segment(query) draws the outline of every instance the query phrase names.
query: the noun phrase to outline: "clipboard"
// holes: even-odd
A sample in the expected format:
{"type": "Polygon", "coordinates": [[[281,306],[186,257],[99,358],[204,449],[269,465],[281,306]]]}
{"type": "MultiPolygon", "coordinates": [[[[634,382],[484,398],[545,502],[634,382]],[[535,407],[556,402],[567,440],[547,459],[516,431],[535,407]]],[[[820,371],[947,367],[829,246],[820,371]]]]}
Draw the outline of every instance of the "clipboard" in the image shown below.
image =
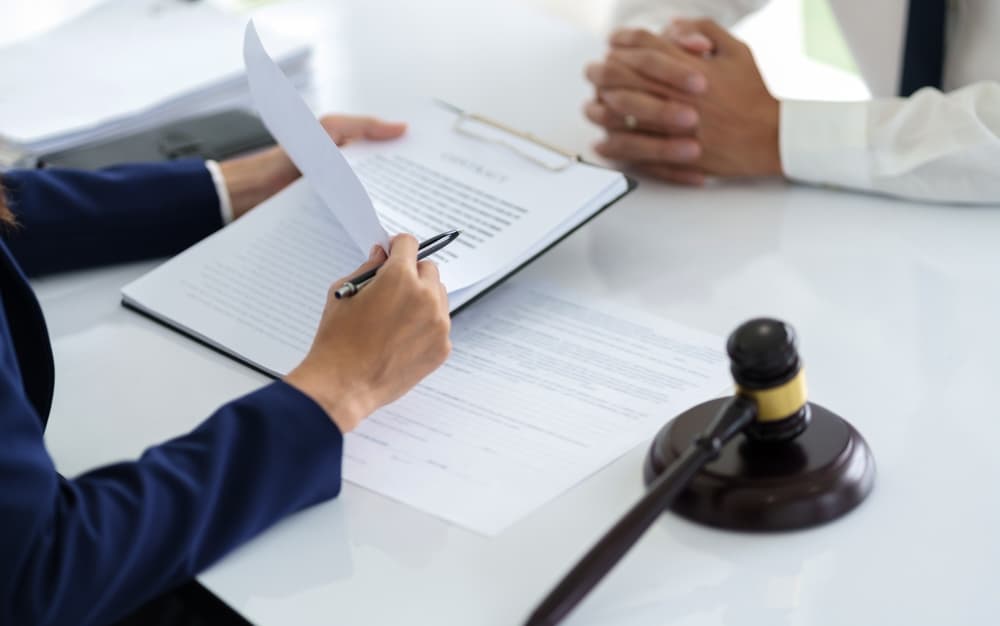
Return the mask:
{"type": "MultiPolygon", "coordinates": [[[[520,130],[485,115],[467,111],[443,100],[435,98],[433,102],[457,115],[453,130],[462,134],[500,145],[517,153],[524,158],[554,172],[563,171],[575,163],[584,163],[591,166],[606,169],[612,169],[586,160],[580,154],[560,147],[544,140],[529,132],[520,130]],[[527,153],[519,149],[521,144],[533,146],[541,151],[555,155],[551,162],[538,159],[536,153],[527,153]],[[473,129],[478,126],[493,129],[504,139],[498,140],[491,136],[482,136],[473,129]]],[[[453,316],[475,303],[517,274],[638,187],[638,182],[633,178],[623,173],[627,186],[625,192],[599,208],[579,223],[569,229],[550,244],[530,257],[465,303],[459,306],[450,313],[453,316]]]]}
{"type": "MultiPolygon", "coordinates": [[[[547,169],[555,175],[577,163],[610,171],[616,171],[611,168],[588,162],[579,155],[552,145],[528,133],[518,130],[479,114],[470,113],[440,100],[434,100],[436,104],[456,114],[453,130],[468,136],[500,145],[535,163],[538,167],[547,169]],[[477,130],[490,129],[490,134],[476,134],[477,130]]],[[[619,172],[625,183],[625,189],[609,201],[593,210],[579,221],[562,232],[549,243],[486,286],[450,312],[453,317],[471,305],[478,302],[490,293],[634,190],[638,185],[634,179],[619,172]]],[[[281,378],[279,374],[236,353],[236,349],[228,349],[211,339],[170,320],[166,314],[158,314],[132,302],[123,293],[122,306],[184,335],[205,346],[273,379],[281,378]]]]}
{"type": "Polygon", "coordinates": [[[561,148],[525,131],[521,131],[487,116],[466,111],[456,106],[439,99],[433,99],[437,105],[457,115],[453,130],[466,136],[501,145],[544,168],[556,172],[565,170],[575,162],[584,162],[579,154],[561,148]],[[534,148],[526,151],[525,146],[534,148]],[[551,158],[544,157],[547,153],[551,158]]]}

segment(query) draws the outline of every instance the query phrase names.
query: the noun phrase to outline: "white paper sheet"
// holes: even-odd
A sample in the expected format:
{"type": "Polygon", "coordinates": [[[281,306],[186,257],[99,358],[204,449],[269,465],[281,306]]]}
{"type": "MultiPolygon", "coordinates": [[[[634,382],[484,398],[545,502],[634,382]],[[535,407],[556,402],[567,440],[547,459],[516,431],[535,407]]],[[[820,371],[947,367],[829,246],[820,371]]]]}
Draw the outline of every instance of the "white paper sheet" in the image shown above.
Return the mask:
{"type": "MultiPolygon", "coordinates": [[[[0,138],[32,153],[52,151],[158,126],[181,118],[236,107],[247,108],[250,99],[244,74],[241,50],[245,21],[220,9],[215,3],[150,0],[109,0],[43,34],[0,48],[0,67],[4,68],[3,88],[0,92],[0,138]]],[[[309,44],[264,32],[270,51],[299,86],[308,80],[309,44]]]]}
{"type": "Polygon", "coordinates": [[[454,319],[453,353],[447,363],[402,399],[376,413],[345,439],[344,476],[350,481],[477,532],[493,536],[650,437],[670,417],[723,391],[730,383],[722,339],[611,303],[601,303],[546,286],[505,285],[454,319]]]}
{"type": "Polygon", "coordinates": [[[566,233],[576,223],[626,192],[626,180],[621,173],[578,162],[563,171],[552,171],[501,144],[474,138],[455,131],[456,114],[428,100],[408,107],[406,135],[390,142],[357,142],[343,151],[373,198],[375,208],[390,233],[409,232],[422,239],[454,227],[463,231],[461,237],[433,259],[440,265],[442,279],[450,293],[506,273],[524,261],[535,245],[566,233]]]}
{"type": "Polygon", "coordinates": [[[302,361],[310,346],[324,307],[327,292],[335,279],[349,275],[366,257],[359,251],[307,181],[299,180],[265,204],[122,289],[125,300],[276,376],[284,376],[302,361]]]}
{"type": "MultiPolygon", "coordinates": [[[[344,474],[346,479],[481,534],[496,534],[651,436],[667,418],[724,390],[730,383],[722,339],[614,304],[576,296],[553,287],[504,285],[454,318],[452,355],[445,365],[399,401],[377,412],[346,440],[344,474]]],[[[300,183],[283,192],[285,203],[268,207],[255,220],[238,222],[125,289],[127,300],[180,326],[212,344],[283,376],[301,361],[311,343],[331,275],[344,275],[359,263],[360,255],[310,188],[300,183]]]]}
{"type": "Polygon", "coordinates": [[[376,213],[368,194],[342,153],[323,128],[300,95],[267,53],[251,20],[246,27],[244,42],[244,57],[248,79],[253,100],[264,123],[345,230],[358,249],[366,252],[377,243],[388,250],[389,238],[376,213]]]}

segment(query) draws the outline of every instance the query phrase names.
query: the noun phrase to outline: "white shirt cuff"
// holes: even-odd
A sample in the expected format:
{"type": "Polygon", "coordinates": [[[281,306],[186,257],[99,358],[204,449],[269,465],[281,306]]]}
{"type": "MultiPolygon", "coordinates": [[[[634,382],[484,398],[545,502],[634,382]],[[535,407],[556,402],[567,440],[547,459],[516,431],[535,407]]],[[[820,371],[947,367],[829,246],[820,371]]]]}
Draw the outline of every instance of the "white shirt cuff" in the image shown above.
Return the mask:
{"type": "Polygon", "coordinates": [[[211,176],[216,188],[223,225],[227,225],[233,221],[233,213],[231,201],[228,189],[223,175],[219,163],[213,160],[206,160],[205,165],[211,176]]]}
{"type": "Polygon", "coordinates": [[[871,188],[870,152],[868,148],[868,102],[830,102],[783,100],[780,107],[780,149],[783,171],[788,178],[799,181],[857,189],[871,188]]]}

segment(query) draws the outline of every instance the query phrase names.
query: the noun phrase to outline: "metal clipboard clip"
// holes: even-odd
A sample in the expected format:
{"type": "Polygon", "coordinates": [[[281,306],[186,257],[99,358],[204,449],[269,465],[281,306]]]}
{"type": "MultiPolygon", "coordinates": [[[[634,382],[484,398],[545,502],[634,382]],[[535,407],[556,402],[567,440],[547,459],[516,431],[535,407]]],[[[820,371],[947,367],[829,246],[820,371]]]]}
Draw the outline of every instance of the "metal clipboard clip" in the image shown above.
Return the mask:
{"type": "Polygon", "coordinates": [[[542,167],[554,172],[563,171],[580,160],[579,155],[553,145],[529,133],[518,130],[482,115],[468,112],[441,100],[435,99],[437,104],[453,112],[457,115],[453,128],[457,133],[476,139],[503,146],[542,167]]]}

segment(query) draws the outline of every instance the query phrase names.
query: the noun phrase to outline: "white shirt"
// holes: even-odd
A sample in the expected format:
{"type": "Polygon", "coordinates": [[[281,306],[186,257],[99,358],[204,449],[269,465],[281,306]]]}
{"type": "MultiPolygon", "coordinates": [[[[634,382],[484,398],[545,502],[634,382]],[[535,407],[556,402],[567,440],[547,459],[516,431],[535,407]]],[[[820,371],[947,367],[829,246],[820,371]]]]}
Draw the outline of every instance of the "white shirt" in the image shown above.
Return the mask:
{"type": "MultiPolygon", "coordinates": [[[[950,0],[942,92],[927,88],[907,99],[896,98],[904,46],[908,0],[828,0],[861,73],[875,97],[870,101],[855,103],[785,100],[781,102],[780,147],[784,173],[793,180],[879,192],[917,200],[1000,204],[1000,3],[996,0],[950,0]]],[[[675,17],[709,17],[727,26],[766,4],[767,0],[619,0],[615,13],[616,23],[659,29],[675,17]]]]}
{"type": "Polygon", "coordinates": [[[220,165],[215,160],[206,160],[205,165],[211,176],[219,198],[220,210],[223,225],[228,225],[233,219],[233,213],[231,199],[225,179],[222,173],[220,165]]]}

